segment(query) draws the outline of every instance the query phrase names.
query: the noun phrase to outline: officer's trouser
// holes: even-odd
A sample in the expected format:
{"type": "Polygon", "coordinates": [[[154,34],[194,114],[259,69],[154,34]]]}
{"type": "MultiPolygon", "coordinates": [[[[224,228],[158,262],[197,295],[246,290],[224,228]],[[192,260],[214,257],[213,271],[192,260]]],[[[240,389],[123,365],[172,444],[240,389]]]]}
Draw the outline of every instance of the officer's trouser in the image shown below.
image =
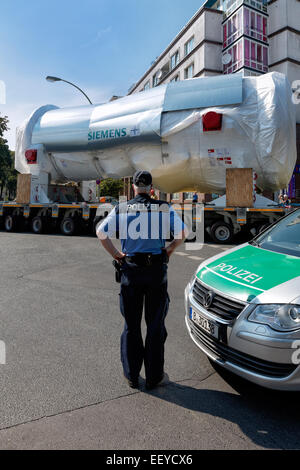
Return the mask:
{"type": "Polygon", "coordinates": [[[139,375],[143,362],[145,366],[146,379],[150,381],[155,381],[160,379],[163,373],[164,367],[164,344],[167,337],[167,332],[165,326],[165,318],[167,314],[169,306],[169,298],[167,290],[167,264],[161,264],[144,267],[137,266],[126,262],[122,268],[120,302],[120,308],[125,321],[124,331],[121,337],[121,358],[125,375],[128,379],[132,380],[136,379],[139,375]],[[143,308],[145,306],[145,319],[147,328],[147,332],[144,346],[141,331],[141,324],[143,308]]]}

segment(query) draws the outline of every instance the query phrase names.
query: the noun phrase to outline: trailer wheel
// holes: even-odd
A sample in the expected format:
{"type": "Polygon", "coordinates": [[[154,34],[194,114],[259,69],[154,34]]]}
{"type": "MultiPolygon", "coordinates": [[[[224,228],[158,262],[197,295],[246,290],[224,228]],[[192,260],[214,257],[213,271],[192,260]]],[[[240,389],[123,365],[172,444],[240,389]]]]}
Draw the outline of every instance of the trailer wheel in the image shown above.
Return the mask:
{"type": "Polygon", "coordinates": [[[32,219],[31,224],[32,232],[36,234],[40,234],[43,233],[44,229],[45,229],[44,225],[45,225],[42,218],[43,217],[37,216],[32,219]]]}
{"type": "Polygon", "coordinates": [[[212,225],[210,233],[210,235],[214,242],[221,244],[224,243],[224,244],[229,243],[232,241],[234,233],[233,232],[233,228],[228,224],[224,222],[216,222],[216,223],[212,225]]]}
{"type": "Polygon", "coordinates": [[[7,232],[14,232],[18,231],[19,227],[19,223],[17,216],[10,215],[6,215],[4,222],[4,227],[7,232]]]}
{"type": "Polygon", "coordinates": [[[64,219],[63,219],[60,226],[61,233],[66,236],[71,236],[75,234],[76,228],[75,220],[73,218],[69,217],[68,217],[64,219]]]}

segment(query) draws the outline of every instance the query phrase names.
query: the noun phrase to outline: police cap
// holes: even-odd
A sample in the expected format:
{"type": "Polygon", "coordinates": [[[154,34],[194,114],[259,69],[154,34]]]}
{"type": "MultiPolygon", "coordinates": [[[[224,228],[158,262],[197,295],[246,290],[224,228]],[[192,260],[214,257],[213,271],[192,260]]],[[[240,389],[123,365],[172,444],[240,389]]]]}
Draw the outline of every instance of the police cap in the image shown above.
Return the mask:
{"type": "Polygon", "coordinates": [[[134,174],[133,179],[133,184],[138,187],[146,187],[151,185],[152,183],[152,175],[147,171],[139,170],[134,174]]]}

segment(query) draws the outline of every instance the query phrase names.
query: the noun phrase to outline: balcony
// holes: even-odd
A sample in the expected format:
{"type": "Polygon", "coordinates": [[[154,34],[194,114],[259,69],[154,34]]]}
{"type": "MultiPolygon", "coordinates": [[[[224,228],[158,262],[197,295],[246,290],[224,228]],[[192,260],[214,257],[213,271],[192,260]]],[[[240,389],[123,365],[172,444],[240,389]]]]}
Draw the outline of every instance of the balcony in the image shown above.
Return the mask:
{"type": "Polygon", "coordinates": [[[229,0],[227,4],[226,10],[224,12],[224,20],[228,17],[243,4],[254,8],[257,10],[261,11],[262,13],[267,14],[268,10],[267,11],[267,6],[263,1],[257,0],[229,0]]]}

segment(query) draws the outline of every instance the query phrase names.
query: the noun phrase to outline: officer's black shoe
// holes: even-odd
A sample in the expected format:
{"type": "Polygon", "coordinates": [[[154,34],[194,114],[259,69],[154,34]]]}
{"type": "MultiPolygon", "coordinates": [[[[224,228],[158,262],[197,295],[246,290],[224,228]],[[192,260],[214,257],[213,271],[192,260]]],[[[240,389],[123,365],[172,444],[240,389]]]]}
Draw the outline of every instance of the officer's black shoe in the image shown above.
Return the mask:
{"type": "Polygon", "coordinates": [[[137,389],[139,385],[139,378],[133,379],[128,379],[124,374],[124,377],[126,381],[130,388],[137,389]]]}
{"type": "Polygon", "coordinates": [[[151,390],[161,385],[163,385],[168,382],[168,375],[165,373],[163,373],[160,379],[151,381],[147,380],[146,381],[146,390],[151,390]]]}

